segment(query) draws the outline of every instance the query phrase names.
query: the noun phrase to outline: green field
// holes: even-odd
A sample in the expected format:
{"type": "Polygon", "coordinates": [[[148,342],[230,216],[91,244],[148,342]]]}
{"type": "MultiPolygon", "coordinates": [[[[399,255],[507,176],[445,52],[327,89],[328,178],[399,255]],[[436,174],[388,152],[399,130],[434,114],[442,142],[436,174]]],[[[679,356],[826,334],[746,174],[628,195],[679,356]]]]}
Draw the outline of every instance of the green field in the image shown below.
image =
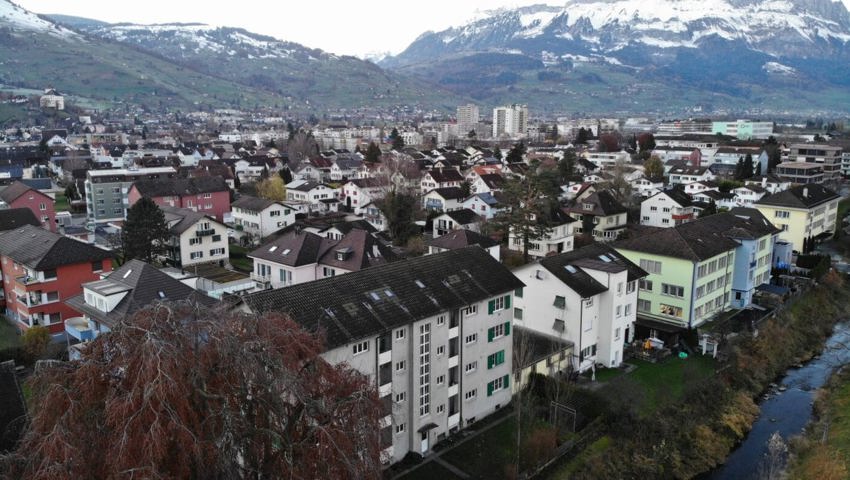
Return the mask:
{"type": "Polygon", "coordinates": [[[56,212],[65,211],[70,211],[70,205],[67,198],[64,193],[57,193],[55,196],[54,208],[56,212]]]}

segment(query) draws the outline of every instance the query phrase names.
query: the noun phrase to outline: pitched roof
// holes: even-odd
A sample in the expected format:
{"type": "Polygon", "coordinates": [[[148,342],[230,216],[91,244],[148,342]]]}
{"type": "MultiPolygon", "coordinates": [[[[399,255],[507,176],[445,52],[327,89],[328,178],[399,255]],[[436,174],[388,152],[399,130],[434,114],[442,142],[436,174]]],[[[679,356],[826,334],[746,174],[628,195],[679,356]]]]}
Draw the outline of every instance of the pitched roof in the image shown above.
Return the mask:
{"type": "Polygon", "coordinates": [[[599,216],[607,216],[627,212],[627,209],[614,198],[613,194],[606,190],[601,190],[593,193],[579,201],[572,206],[568,208],[568,212],[572,213],[599,216]],[[592,208],[586,210],[585,205],[590,205],[592,208]]]}
{"type": "Polygon", "coordinates": [[[385,265],[280,289],[258,292],[244,297],[245,304],[254,312],[278,311],[288,314],[310,332],[324,331],[328,350],[368,337],[390,331],[391,329],[512,291],[525,285],[500,263],[478,246],[395,262],[385,265]]]}
{"type": "Polygon", "coordinates": [[[143,197],[180,196],[229,191],[227,185],[223,177],[217,176],[202,176],[204,177],[163,179],[153,180],[143,180],[135,182],[134,186],[143,197]]]}
{"type": "Polygon", "coordinates": [[[0,231],[4,231],[18,228],[24,225],[30,225],[40,227],[41,224],[33,212],[28,208],[11,208],[9,209],[0,209],[0,231]]]}
{"type": "Polygon", "coordinates": [[[356,271],[396,261],[398,258],[393,251],[376,240],[374,236],[365,230],[353,229],[331,247],[325,251],[319,260],[319,264],[335,267],[349,271],[356,271]],[[342,254],[342,260],[337,256],[342,254]]]}
{"type": "Polygon", "coordinates": [[[178,280],[150,265],[137,259],[129,261],[103,279],[84,284],[83,287],[104,295],[116,294],[123,292],[128,292],[110,312],[104,312],[86,303],[82,293],[65,301],[73,308],[94,318],[110,327],[114,326],[117,322],[156,301],[190,301],[212,306],[217,300],[200,293],[178,280]]]}
{"type": "Polygon", "coordinates": [[[759,201],[754,204],[759,205],[774,206],[805,209],[809,209],[841,197],[837,193],[818,184],[808,184],[793,187],[787,190],[763,197],[759,201]]]}
{"type": "Polygon", "coordinates": [[[665,194],[672,200],[682,207],[692,206],[692,200],[690,196],[681,188],[673,188],[665,191],[661,192],[655,195],[665,194]]]}
{"type": "Polygon", "coordinates": [[[248,256],[289,266],[296,267],[317,263],[321,255],[335,243],[334,241],[309,232],[297,231],[293,230],[269,242],[250,252],[248,256]]]}
{"type": "Polygon", "coordinates": [[[0,192],[0,199],[1,199],[8,204],[10,204],[23,195],[30,191],[37,193],[41,196],[49,198],[47,195],[39,191],[20,181],[16,181],[1,191],[0,192]]]}
{"type": "Polygon", "coordinates": [[[737,208],[732,211],[719,213],[677,226],[650,233],[639,237],[614,242],[614,247],[620,250],[628,250],[673,257],[699,262],[736,248],[739,244],[732,238],[743,239],[757,238],[777,232],[776,228],[759,213],[753,209],[741,209],[737,208]]]}
{"type": "Polygon", "coordinates": [[[428,242],[428,245],[439,248],[453,250],[470,246],[477,245],[486,249],[498,245],[499,242],[471,230],[461,229],[457,229],[439,237],[437,237],[428,242]]]}
{"type": "Polygon", "coordinates": [[[606,286],[602,284],[585,271],[586,269],[604,271],[613,273],[627,271],[627,281],[633,281],[648,275],[645,271],[608,245],[601,243],[595,243],[580,249],[545,258],[539,264],[583,298],[587,298],[609,290],[606,286]]]}
{"type": "Polygon", "coordinates": [[[502,187],[506,180],[499,174],[481,174],[479,176],[484,183],[491,189],[497,189],[502,187]]]}
{"type": "Polygon", "coordinates": [[[454,182],[462,182],[464,179],[462,175],[458,171],[453,168],[448,169],[433,169],[427,172],[435,182],[439,183],[454,182]]]}
{"type": "Polygon", "coordinates": [[[21,227],[0,233],[0,254],[7,256],[17,262],[39,271],[52,269],[65,265],[102,260],[114,257],[112,252],[72,239],[33,225],[25,225],[21,227]]]}
{"type": "Polygon", "coordinates": [[[169,226],[169,232],[180,235],[198,222],[204,220],[220,224],[216,219],[201,212],[197,212],[190,209],[184,208],[165,206],[160,207],[164,214],[166,222],[169,226]]]}
{"type": "Polygon", "coordinates": [[[440,195],[443,199],[450,200],[454,199],[456,200],[460,200],[464,198],[462,190],[460,187],[445,187],[441,188],[437,188],[432,190],[428,193],[434,192],[440,195]]]}
{"type": "Polygon", "coordinates": [[[240,208],[246,210],[259,212],[278,202],[262,198],[247,195],[243,195],[232,203],[232,207],[240,208]]]}
{"type": "Polygon", "coordinates": [[[480,221],[482,218],[470,209],[464,208],[443,213],[443,214],[439,216],[448,216],[452,219],[457,223],[461,225],[465,225],[475,223],[480,221]]]}

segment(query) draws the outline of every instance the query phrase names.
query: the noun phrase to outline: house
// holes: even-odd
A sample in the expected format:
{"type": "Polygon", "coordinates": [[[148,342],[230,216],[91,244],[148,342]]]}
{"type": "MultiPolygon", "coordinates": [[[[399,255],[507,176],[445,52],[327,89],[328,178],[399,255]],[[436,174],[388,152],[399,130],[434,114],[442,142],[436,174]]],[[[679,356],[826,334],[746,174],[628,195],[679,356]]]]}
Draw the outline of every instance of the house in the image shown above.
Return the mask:
{"type": "Polygon", "coordinates": [[[580,234],[584,233],[592,236],[599,241],[611,241],[616,240],[626,227],[627,221],[627,209],[618,202],[610,191],[600,190],[574,203],[572,207],[567,207],[565,211],[580,222],[574,226],[573,234],[580,234]]]}
{"type": "Polygon", "coordinates": [[[501,192],[506,180],[501,174],[475,174],[471,176],[470,192],[474,194],[477,193],[492,193],[501,192]]]}
{"type": "Polygon", "coordinates": [[[451,168],[445,169],[441,167],[426,171],[422,176],[420,182],[420,188],[422,195],[436,188],[459,187],[463,183],[464,179],[458,170],[451,168]]]}
{"type": "Polygon", "coordinates": [[[427,242],[429,250],[427,254],[435,254],[450,250],[455,250],[465,248],[471,246],[477,246],[485,250],[498,261],[500,261],[500,243],[473,230],[461,229],[456,229],[442,236],[434,238],[427,242]]]}
{"type": "Polygon", "coordinates": [[[0,300],[5,308],[5,316],[14,322],[21,331],[35,325],[46,326],[52,335],[63,336],[62,320],[79,315],[62,301],[82,292],[80,284],[98,279],[101,273],[112,271],[112,252],[66,237],[39,227],[26,225],[0,233],[0,267],[2,273],[4,297],[0,300]]]}
{"type": "Polygon", "coordinates": [[[39,101],[39,105],[43,108],[53,108],[57,110],[64,110],[64,97],[61,93],[56,90],[52,88],[44,89],[44,93],[40,96],[39,101]]]}
{"type": "Polygon", "coordinates": [[[281,229],[295,222],[295,214],[294,210],[279,202],[262,198],[243,195],[231,204],[232,210],[231,214],[236,228],[246,232],[258,239],[264,238],[281,229]]]}
{"type": "Polygon", "coordinates": [[[87,215],[87,225],[91,230],[97,225],[102,225],[109,222],[124,220],[129,203],[128,195],[130,187],[137,181],[144,180],[164,180],[176,177],[176,170],[172,167],[154,167],[150,168],[139,168],[96,170],[87,170],[83,191],[86,203],[87,215]]]}
{"type": "Polygon", "coordinates": [[[57,228],[56,221],[56,215],[54,205],[54,199],[42,192],[29,186],[19,181],[12,184],[0,191],[0,200],[2,200],[3,208],[11,209],[24,208],[29,209],[39,220],[42,227],[51,231],[55,232],[57,228]]]}
{"type": "Polygon", "coordinates": [[[838,205],[841,198],[838,194],[818,184],[807,184],[793,187],[787,190],[763,197],[752,205],[780,230],[779,239],[790,243],[795,251],[803,251],[808,242],[820,240],[831,236],[836,228],[838,205]]]}
{"type": "Polygon", "coordinates": [[[585,371],[597,363],[608,367],[617,367],[622,363],[625,346],[633,340],[635,331],[638,281],[649,274],[608,245],[596,243],[574,251],[558,254],[518,268],[512,272],[527,286],[515,292],[514,324],[573,345],[573,355],[569,363],[573,370],[585,371]]]}
{"type": "Polygon", "coordinates": [[[696,219],[691,197],[680,188],[674,188],[669,190],[661,192],[645,200],[641,204],[641,217],[640,224],[650,226],[666,228],[671,227],[696,219]]]}
{"type": "Polygon", "coordinates": [[[745,180],[745,185],[757,185],[762,187],[767,193],[772,194],[789,189],[791,187],[791,183],[783,180],[773,175],[770,174],[745,180]]]}
{"type": "Polygon", "coordinates": [[[527,387],[533,374],[542,374],[553,377],[557,377],[566,372],[571,371],[573,358],[575,357],[575,345],[568,341],[519,326],[514,320],[513,333],[517,347],[514,352],[514,379],[513,392],[515,393],[527,387]]]}
{"type": "Polygon", "coordinates": [[[357,173],[362,165],[362,160],[356,156],[350,155],[340,155],[333,160],[330,170],[330,177],[331,181],[337,182],[357,177],[357,173]]]}
{"type": "Polygon", "coordinates": [[[460,209],[443,213],[432,220],[433,226],[433,237],[438,237],[446,234],[456,229],[466,229],[479,232],[479,224],[483,219],[470,209],[460,209]]]}
{"type": "Polygon", "coordinates": [[[752,208],[753,204],[767,194],[766,190],[759,185],[755,184],[745,184],[744,186],[732,189],[731,192],[734,196],[733,200],[736,206],[748,208],[752,208]]]}
{"type": "Polygon", "coordinates": [[[190,209],[213,217],[220,222],[227,222],[231,210],[230,199],[230,191],[224,179],[220,177],[209,176],[194,178],[172,178],[157,180],[141,180],[133,183],[128,193],[128,202],[131,207],[142,197],[148,198],[161,207],[166,206],[190,209]]]}
{"type": "Polygon", "coordinates": [[[730,306],[733,301],[733,291],[741,293],[741,298],[735,301],[747,303],[753,287],[769,281],[772,252],[776,230],[765,217],[750,209],[736,209],[735,213],[722,212],[671,228],[663,229],[634,238],[620,241],[613,245],[617,251],[650,274],[639,283],[637,324],[647,329],[668,334],[699,327],[730,306]]]}
{"type": "Polygon", "coordinates": [[[325,237],[298,229],[293,230],[265,244],[251,252],[248,256],[253,260],[254,268],[252,275],[259,289],[286,287],[323,278],[344,274],[396,261],[398,257],[390,248],[382,244],[368,231],[356,228],[339,237],[329,235],[325,237]]]}
{"type": "Polygon", "coordinates": [[[205,214],[188,209],[167,206],[162,208],[170,235],[166,245],[165,257],[168,264],[179,267],[208,263],[216,263],[222,266],[229,261],[229,242],[226,225],[205,214]]]}
{"type": "MultiPolygon", "coordinates": [[[[535,258],[545,257],[550,254],[568,252],[573,249],[574,241],[574,231],[578,221],[566,213],[565,209],[556,209],[550,215],[548,232],[540,238],[527,240],[528,255],[535,258]]],[[[508,241],[508,248],[513,251],[524,252],[526,247],[526,241],[522,238],[521,233],[511,229],[508,241]]],[[[536,217],[530,220],[535,221],[536,217]]]]}
{"type": "Polygon", "coordinates": [[[360,214],[365,206],[373,202],[383,199],[389,189],[389,181],[383,178],[370,178],[366,179],[358,179],[350,180],[342,186],[342,192],[340,198],[346,208],[354,211],[354,213],[360,214]]]}
{"type": "Polygon", "coordinates": [[[426,193],[422,198],[423,204],[423,208],[430,211],[438,211],[442,212],[456,210],[462,208],[461,202],[464,200],[463,190],[459,187],[447,187],[445,188],[437,188],[426,193]]]}
{"type": "Polygon", "coordinates": [[[292,170],[294,177],[315,182],[323,182],[330,181],[330,172],[334,162],[321,156],[313,156],[302,162],[292,170]]]}
{"type": "Polygon", "coordinates": [[[216,300],[197,291],[149,264],[136,259],[131,259],[114,271],[102,278],[82,283],[82,292],[64,301],[70,308],[81,313],[81,316],[67,318],[64,322],[65,331],[69,338],[73,338],[80,342],[68,349],[71,359],[78,358],[86,343],[111,330],[121,321],[129,318],[138,311],[156,302],[184,302],[209,306],[215,304],[216,300]]]}
{"type": "Polygon", "coordinates": [[[669,184],[673,185],[712,180],[716,178],[714,174],[707,168],[703,167],[697,168],[676,166],[670,169],[668,173],[669,177],[669,184]]]}
{"type": "Polygon", "coordinates": [[[460,208],[472,210],[477,214],[487,220],[491,220],[505,208],[504,198],[502,194],[498,193],[480,193],[472,195],[461,202],[460,208]]]}
{"type": "Polygon", "coordinates": [[[513,293],[524,284],[481,248],[471,247],[401,261],[321,280],[247,295],[236,308],[252,314],[284,310],[308,332],[323,332],[327,349],[321,356],[332,364],[345,363],[373,380],[386,410],[381,432],[383,460],[388,463],[398,462],[410,452],[429,456],[435,444],[506,406],[510,402],[513,347],[511,321],[513,293]]]}
{"type": "Polygon", "coordinates": [[[286,185],[286,199],[290,202],[295,202],[307,206],[306,211],[311,211],[327,209],[327,207],[323,207],[322,200],[338,200],[339,190],[322,183],[302,180],[296,180],[286,185]]]}
{"type": "Polygon", "coordinates": [[[629,164],[631,161],[631,156],[626,151],[612,152],[596,152],[586,151],[581,154],[583,158],[591,162],[595,165],[599,167],[613,166],[619,163],[629,164]]]}

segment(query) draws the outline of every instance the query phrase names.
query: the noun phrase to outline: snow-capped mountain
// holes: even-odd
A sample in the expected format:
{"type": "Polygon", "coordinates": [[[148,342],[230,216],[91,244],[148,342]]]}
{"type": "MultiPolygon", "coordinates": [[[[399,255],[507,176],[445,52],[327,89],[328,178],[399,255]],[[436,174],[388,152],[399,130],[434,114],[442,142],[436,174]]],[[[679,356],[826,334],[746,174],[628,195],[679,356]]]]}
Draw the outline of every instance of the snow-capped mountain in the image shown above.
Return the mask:
{"type": "Polygon", "coordinates": [[[75,32],[44,19],[33,13],[7,0],[0,0],[0,25],[13,31],[33,31],[47,33],[57,37],[74,37],[78,35],[75,32]]]}

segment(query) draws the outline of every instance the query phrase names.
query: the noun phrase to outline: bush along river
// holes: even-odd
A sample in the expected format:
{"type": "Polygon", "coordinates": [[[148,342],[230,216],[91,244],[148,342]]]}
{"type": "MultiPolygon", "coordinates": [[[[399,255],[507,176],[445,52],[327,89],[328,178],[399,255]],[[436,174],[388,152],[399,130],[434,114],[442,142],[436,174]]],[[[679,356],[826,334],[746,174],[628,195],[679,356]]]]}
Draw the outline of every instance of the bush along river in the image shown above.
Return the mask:
{"type": "Polygon", "coordinates": [[[836,326],[820,354],[800,368],[791,368],[785,372],[785,376],[768,390],[766,397],[760,404],[760,414],[746,438],[729,456],[723,465],[701,478],[713,480],[738,479],[753,479],[760,478],[760,472],[765,468],[768,455],[768,440],[776,432],[787,442],[790,437],[801,434],[812,417],[815,391],[826,384],[833,372],[840,366],[850,364],[850,323],[841,323],[836,326]]]}

